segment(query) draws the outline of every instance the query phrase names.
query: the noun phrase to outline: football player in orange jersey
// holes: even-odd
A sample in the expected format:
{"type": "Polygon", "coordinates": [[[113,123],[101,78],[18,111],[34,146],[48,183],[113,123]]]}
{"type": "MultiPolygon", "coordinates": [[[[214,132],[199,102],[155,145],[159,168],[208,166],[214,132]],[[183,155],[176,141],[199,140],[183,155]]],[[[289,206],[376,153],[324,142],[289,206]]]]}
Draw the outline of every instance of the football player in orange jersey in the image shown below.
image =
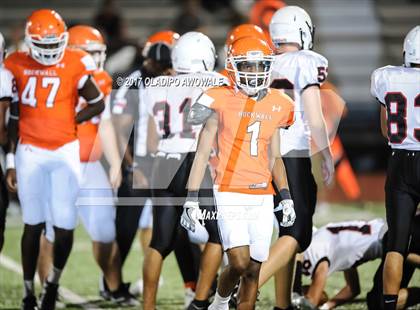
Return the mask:
{"type": "MultiPolygon", "coordinates": [[[[119,153],[115,134],[111,118],[110,103],[110,96],[112,89],[112,79],[103,68],[106,56],[106,46],[100,32],[91,26],[78,25],[69,29],[69,48],[79,48],[91,54],[97,66],[97,70],[93,73],[93,77],[105,96],[105,110],[100,116],[78,125],[77,134],[80,144],[80,158],[82,166],[82,174],[81,187],[77,204],[80,217],[93,243],[93,251],[95,259],[104,274],[103,285],[107,290],[101,289],[101,295],[105,298],[116,302],[120,305],[128,305],[135,306],[139,304],[135,298],[129,294],[127,288],[122,284],[121,267],[118,250],[113,249],[116,235],[115,226],[115,211],[113,189],[118,188],[121,182],[121,159],[119,153]],[[109,175],[107,176],[100,161],[103,152],[110,165],[109,175]],[[98,199],[104,203],[98,203],[98,199]]],[[[48,222],[45,236],[47,241],[42,243],[42,248],[39,263],[39,271],[41,280],[45,278],[47,270],[50,266],[49,261],[52,256],[50,243],[54,241],[54,233],[48,222]]],[[[81,109],[87,104],[82,98],[78,105],[77,110],[81,109]]]]}
{"type": "Polygon", "coordinates": [[[217,135],[219,160],[217,165],[214,192],[217,209],[217,222],[223,247],[227,254],[229,263],[220,276],[215,299],[208,309],[219,310],[227,310],[230,297],[235,285],[241,280],[239,295],[238,309],[253,309],[256,301],[260,266],[268,257],[274,218],[273,188],[271,184],[272,178],[284,196],[278,207],[283,215],[281,225],[288,226],[293,225],[295,218],[293,202],[290,198],[284,167],[279,151],[279,128],[289,127],[294,122],[293,101],[280,91],[269,88],[271,68],[274,59],[272,51],[266,42],[257,38],[247,37],[235,41],[232,45],[226,61],[226,66],[235,82],[234,87],[218,87],[210,89],[203,93],[193,106],[190,115],[190,122],[195,123],[207,122],[201,132],[197,151],[188,182],[188,195],[181,221],[183,227],[195,231],[199,217],[198,190],[203,178],[213,142],[217,135]],[[270,155],[273,161],[273,168],[270,172],[270,155]]]}
{"type": "Polygon", "coordinates": [[[92,75],[96,69],[95,62],[89,54],[81,50],[67,49],[68,35],[65,23],[59,14],[53,10],[44,9],[34,11],[28,19],[26,25],[25,40],[30,52],[15,52],[5,59],[5,67],[11,71],[15,79],[19,99],[19,103],[11,106],[11,117],[9,123],[10,150],[8,155],[11,159],[16,150],[16,163],[10,160],[7,170],[7,185],[11,191],[17,191],[21,205],[23,221],[25,225],[21,243],[24,284],[24,298],[22,302],[22,309],[37,309],[37,304],[33,282],[39,250],[39,240],[47,219],[50,218],[55,232],[53,267],[47,278],[41,298],[41,309],[54,309],[58,291],[58,283],[62,272],[71,251],[73,240],[73,233],[77,220],[76,200],[78,195],[80,183],[80,168],[79,143],[77,138],[76,125],[86,121],[99,114],[104,110],[103,95],[94,81],[92,75]],[[76,106],[80,95],[89,104],[77,113],[76,106]]]}
{"type": "MultiPolygon", "coordinates": [[[[5,54],[5,41],[2,34],[0,32],[0,145],[2,146],[7,143],[7,134],[5,126],[6,112],[15,96],[13,89],[13,77],[11,73],[6,69],[2,65],[5,54]]],[[[0,170],[0,253],[4,242],[4,234],[6,218],[6,212],[8,205],[8,195],[7,190],[5,187],[3,175],[2,170],[0,170]]]]}
{"type": "MultiPolygon", "coordinates": [[[[259,26],[251,24],[241,24],[241,25],[234,27],[229,33],[226,39],[224,47],[225,53],[226,55],[233,42],[241,38],[250,37],[254,37],[262,40],[266,40],[266,36],[263,31],[259,26]]],[[[230,78],[229,71],[228,73],[227,69],[224,69],[220,71],[220,75],[221,74],[229,78],[230,78]]]]}

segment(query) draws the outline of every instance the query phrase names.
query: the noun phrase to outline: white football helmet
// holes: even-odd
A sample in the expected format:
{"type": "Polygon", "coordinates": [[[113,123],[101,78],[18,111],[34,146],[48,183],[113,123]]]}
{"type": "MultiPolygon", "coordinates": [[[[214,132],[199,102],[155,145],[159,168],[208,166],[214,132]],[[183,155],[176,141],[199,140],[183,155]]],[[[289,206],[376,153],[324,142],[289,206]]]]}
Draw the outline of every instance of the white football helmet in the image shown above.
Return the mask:
{"type": "Polygon", "coordinates": [[[275,46],[284,43],[294,43],[299,44],[300,48],[305,50],[309,50],[313,48],[314,32],[314,27],[310,17],[305,10],[297,6],[287,6],[276,11],[271,20],[269,26],[269,30],[272,41],[275,46]]]}
{"type": "Polygon", "coordinates": [[[213,71],[214,69],[216,57],[216,53],[214,45],[210,39],[205,35],[199,32],[189,32],[181,36],[173,48],[171,54],[173,68],[176,72],[183,73],[192,73],[209,71],[213,71]]]}
{"type": "Polygon", "coordinates": [[[404,56],[404,60],[405,66],[409,67],[411,63],[420,64],[420,26],[418,25],[412,29],[406,36],[404,42],[403,48],[404,56]]]}
{"type": "Polygon", "coordinates": [[[2,63],[5,55],[6,51],[5,41],[3,36],[1,32],[0,33],[0,64],[2,63]]]}

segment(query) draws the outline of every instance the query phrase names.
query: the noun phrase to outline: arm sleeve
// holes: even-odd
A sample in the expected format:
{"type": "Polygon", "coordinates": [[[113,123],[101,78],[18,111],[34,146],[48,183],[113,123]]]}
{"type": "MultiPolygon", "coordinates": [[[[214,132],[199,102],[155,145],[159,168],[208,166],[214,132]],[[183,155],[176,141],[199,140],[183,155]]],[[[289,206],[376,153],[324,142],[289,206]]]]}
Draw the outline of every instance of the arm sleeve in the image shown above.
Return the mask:
{"type": "Polygon", "coordinates": [[[372,96],[376,98],[380,103],[381,104],[385,106],[385,102],[384,98],[385,92],[385,88],[382,69],[377,69],[372,73],[371,80],[371,92],[372,96]]]}
{"type": "Polygon", "coordinates": [[[211,115],[218,110],[218,103],[217,105],[218,100],[215,99],[216,92],[212,89],[210,89],[200,94],[193,104],[187,119],[188,123],[193,125],[197,125],[204,124],[211,115]]]}
{"type": "Polygon", "coordinates": [[[318,54],[312,53],[306,55],[300,59],[300,63],[299,67],[300,69],[298,81],[299,81],[300,92],[303,92],[307,88],[311,86],[316,85],[320,86],[327,79],[328,73],[328,62],[326,58],[318,54]]]}
{"type": "Polygon", "coordinates": [[[91,55],[90,55],[86,53],[80,57],[80,65],[81,63],[80,69],[76,76],[77,86],[79,90],[83,88],[89,76],[93,74],[96,69],[96,65],[91,55]]]}

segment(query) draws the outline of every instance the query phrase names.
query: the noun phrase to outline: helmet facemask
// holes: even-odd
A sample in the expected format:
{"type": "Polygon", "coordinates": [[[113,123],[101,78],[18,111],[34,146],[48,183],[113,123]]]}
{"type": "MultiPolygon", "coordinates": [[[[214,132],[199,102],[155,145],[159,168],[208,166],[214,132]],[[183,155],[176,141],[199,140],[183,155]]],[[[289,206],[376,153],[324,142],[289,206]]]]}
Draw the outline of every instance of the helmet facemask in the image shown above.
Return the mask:
{"type": "Polygon", "coordinates": [[[274,62],[274,57],[265,55],[261,52],[257,51],[250,51],[247,56],[232,56],[227,58],[226,65],[226,70],[232,73],[237,86],[244,91],[247,95],[252,96],[256,95],[260,90],[268,88],[270,84],[272,65],[273,60],[274,62]]]}
{"type": "Polygon", "coordinates": [[[103,70],[105,61],[106,59],[106,45],[101,43],[89,43],[89,44],[79,47],[89,53],[91,55],[95,62],[96,66],[99,70],[103,70]]]}
{"type": "Polygon", "coordinates": [[[39,63],[46,66],[51,66],[56,64],[60,62],[64,55],[65,49],[67,45],[68,39],[68,32],[64,32],[59,37],[52,35],[41,37],[37,35],[31,35],[27,33],[25,37],[25,42],[28,46],[31,52],[31,56],[39,63]]]}

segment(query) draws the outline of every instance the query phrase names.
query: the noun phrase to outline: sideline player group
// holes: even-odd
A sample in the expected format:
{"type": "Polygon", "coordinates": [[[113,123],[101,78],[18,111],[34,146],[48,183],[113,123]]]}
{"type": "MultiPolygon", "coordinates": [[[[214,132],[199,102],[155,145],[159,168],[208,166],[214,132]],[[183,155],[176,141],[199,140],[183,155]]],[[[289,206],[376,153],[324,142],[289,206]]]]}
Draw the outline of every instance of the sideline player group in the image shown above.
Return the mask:
{"type": "MultiPolygon", "coordinates": [[[[313,234],[312,221],[317,198],[317,187],[312,170],[311,155],[319,152],[323,182],[328,186],[334,179],[334,163],[322,109],[320,87],[328,77],[328,60],[313,50],[314,28],[310,17],[301,7],[287,6],[274,13],[269,26],[269,38],[257,25],[245,24],[235,27],[228,35],[225,47],[225,71],[215,72],[216,52],[212,41],[200,32],[189,32],[181,36],[171,31],[158,32],[150,37],[143,50],[143,63],[129,77],[128,81],[149,77],[160,81],[157,85],[182,85],[165,87],[147,87],[141,83],[126,83],[111,97],[112,80],[104,70],[106,46],[99,31],[89,26],[78,25],[68,29],[58,13],[47,9],[34,11],[27,20],[24,34],[28,52],[13,52],[4,59],[4,40],[0,34],[0,122],[0,142],[7,147],[5,181],[9,191],[18,193],[24,227],[21,242],[24,293],[21,309],[55,309],[59,294],[59,281],[72,248],[74,231],[79,216],[91,239],[94,257],[101,270],[100,293],[102,297],[121,306],[140,306],[135,294],[142,293],[142,309],[155,310],[164,259],[174,251],[185,286],[185,309],[254,309],[259,289],[274,275],[276,292],[275,309],[293,309],[297,306],[330,309],[358,295],[355,269],[358,264],[382,256],[381,248],[386,249],[381,266],[375,277],[375,287],[383,283],[383,288],[372,289],[367,303],[385,309],[395,309],[417,303],[418,289],[406,289],[413,272],[406,264],[418,264],[419,256],[415,214],[420,198],[420,27],[412,28],[404,42],[404,65],[382,67],[372,74],[372,93],[382,105],[381,118],[383,133],[392,148],[385,189],[386,197],[387,226],[376,221],[329,224],[313,234]],[[145,255],[142,281],[131,287],[122,280],[122,268],[138,229],[141,233],[141,245],[145,255]],[[331,300],[322,296],[326,278],[333,271],[345,271],[347,286],[331,300]],[[301,272],[312,275],[312,284],[305,293],[299,285],[301,272]],[[44,285],[38,302],[35,292],[34,278],[37,271],[44,285]],[[182,83],[191,79],[216,82],[211,87],[182,83]],[[278,228],[278,238],[272,245],[273,226],[278,228]],[[107,161],[108,174],[102,163],[102,154],[107,161]],[[292,290],[302,296],[292,300],[292,290]],[[172,78],[180,83],[164,83],[172,78]],[[116,204],[114,193],[117,189],[119,198],[116,204]],[[214,219],[205,214],[218,214],[214,219]]],[[[6,188],[2,183],[0,207],[0,251],[3,244],[7,198],[6,188]]]]}

